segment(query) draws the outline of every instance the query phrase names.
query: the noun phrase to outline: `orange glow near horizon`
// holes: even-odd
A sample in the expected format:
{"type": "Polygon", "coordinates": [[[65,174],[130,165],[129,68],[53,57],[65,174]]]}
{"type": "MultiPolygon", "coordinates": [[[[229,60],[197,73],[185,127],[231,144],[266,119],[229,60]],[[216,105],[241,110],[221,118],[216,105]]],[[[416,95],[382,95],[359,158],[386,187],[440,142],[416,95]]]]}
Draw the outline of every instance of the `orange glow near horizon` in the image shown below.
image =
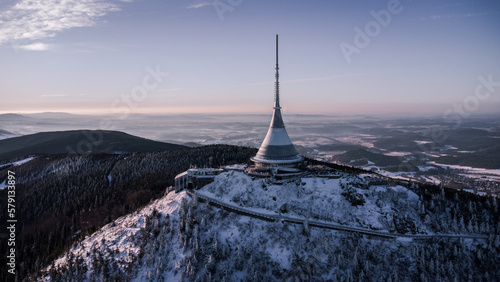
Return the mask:
{"type": "MultiPolygon", "coordinates": [[[[323,105],[303,104],[299,106],[289,105],[283,105],[282,110],[285,115],[305,114],[334,115],[342,114],[347,115],[377,115],[406,114],[410,116],[441,115],[447,110],[452,109],[453,104],[440,103],[430,104],[423,103],[399,104],[347,104],[323,105]]],[[[240,114],[270,114],[272,111],[272,106],[245,106],[236,105],[232,106],[193,106],[163,107],[141,106],[136,108],[118,112],[114,111],[110,108],[89,108],[83,109],[80,107],[49,107],[42,109],[38,109],[26,107],[15,111],[0,110],[0,114],[12,113],[23,114],[29,114],[47,112],[61,112],[73,114],[92,115],[112,115],[135,114],[240,114]]],[[[481,113],[496,113],[499,106],[496,102],[488,105],[483,105],[481,113]]]]}

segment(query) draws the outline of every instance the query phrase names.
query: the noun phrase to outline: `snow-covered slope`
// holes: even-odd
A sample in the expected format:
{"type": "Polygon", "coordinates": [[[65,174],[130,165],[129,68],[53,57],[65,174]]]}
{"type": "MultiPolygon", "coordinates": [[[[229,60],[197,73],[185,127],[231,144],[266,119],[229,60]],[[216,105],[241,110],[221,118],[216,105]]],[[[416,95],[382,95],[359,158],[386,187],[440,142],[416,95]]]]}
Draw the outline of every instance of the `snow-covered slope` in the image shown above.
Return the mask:
{"type": "Polygon", "coordinates": [[[362,175],[344,174],[341,178],[335,179],[312,177],[305,177],[298,181],[290,182],[283,185],[274,185],[265,179],[252,180],[250,176],[242,172],[231,171],[217,176],[214,182],[202,188],[198,193],[202,195],[219,198],[228,203],[233,203],[242,207],[266,209],[277,214],[281,211],[287,210],[283,214],[301,218],[313,219],[378,230],[395,231],[394,218],[406,218],[408,222],[412,222],[413,232],[428,233],[428,228],[422,223],[418,214],[420,199],[415,193],[400,185],[381,185],[381,178],[376,178],[372,175],[362,175]]]}
{"type": "MultiPolygon", "coordinates": [[[[147,206],[140,211],[120,218],[102,228],[90,236],[87,237],[70,251],[67,255],[56,260],[51,268],[59,269],[68,267],[69,262],[77,263],[78,267],[73,275],[68,277],[75,279],[90,279],[100,272],[98,261],[105,260],[113,265],[114,269],[107,271],[116,271],[116,277],[133,278],[130,276],[121,276],[122,271],[130,269],[144,254],[141,243],[147,241],[151,235],[146,232],[152,229],[156,232],[167,233],[171,233],[170,223],[179,221],[178,211],[183,201],[187,202],[191,200],[184,191],[178,194],[171,193],[147,206]]],[[[150,269],[144,268],[141,273],[137,273],[137,278],[148,277],[150,269]]],[[[49,276],[43,280],[50,280],[49,276]]],[[[164,244],[168,244],[168,239],[164,244]]]]}
{"type": "MultiPolygon", "coordinates": [[[[491,281],[500,276],[499,257],[500,239],[496,231],[486,240],[460,239],[439,239],[420,241],[370,238],[351,233],[280,222],[270,222],[223,210],[191,198],[186,192],[172,192],[137,212],[118,219],[80,242],[46,269],[42,279],[46,281],[86,280],[111,281],[115,280],[194,281],[229,281],[334,280],[351,281],[366,280],[375,281],[482,280],[491,281]]],[[[419,209],[428,212],[418,195],[401,186],[383,185],[366,175],[345,175],[339,179],[307,178],[281,186],[270,185],[258,179],[254,180],[240,172],[228,172],[218,176],[215,181],[199,191],[244,206],[274,211],[286,203],[289,215],[317,217],[347,224],[391,230],[391,215],[406,214],[420,231],[431,225],[420,220],[419,209]],[[363,204],[350,195],[362,194],[363,204]]],[[[436,210],[439,206],[439,194],[433,204],[436,210]]]]}

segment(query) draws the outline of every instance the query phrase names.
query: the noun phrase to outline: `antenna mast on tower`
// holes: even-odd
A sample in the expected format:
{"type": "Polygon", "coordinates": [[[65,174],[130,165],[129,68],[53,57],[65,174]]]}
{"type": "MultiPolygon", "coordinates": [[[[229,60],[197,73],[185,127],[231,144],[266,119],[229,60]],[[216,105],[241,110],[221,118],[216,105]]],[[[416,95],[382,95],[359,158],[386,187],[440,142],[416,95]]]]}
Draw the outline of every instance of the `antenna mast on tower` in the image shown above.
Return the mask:
{"type": "Polygon", "coordinates": [[[279,75],[278,56],[278,34],[276,34],[276,57],[275,76],[275,107],[273,108],[280,108],[279,97],[279,75]]]}

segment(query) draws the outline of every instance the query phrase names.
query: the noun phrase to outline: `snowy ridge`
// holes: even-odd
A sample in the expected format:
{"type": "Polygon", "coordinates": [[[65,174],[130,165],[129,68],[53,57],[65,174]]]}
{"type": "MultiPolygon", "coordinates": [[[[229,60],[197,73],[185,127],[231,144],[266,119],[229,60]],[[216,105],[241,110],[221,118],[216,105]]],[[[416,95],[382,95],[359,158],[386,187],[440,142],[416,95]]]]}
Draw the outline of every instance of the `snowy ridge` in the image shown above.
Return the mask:
{"type": "Polygon", "coordinates": [[[300,224],[307,224],[310,226],[358,233],[359,234],[374,236],[383,238],[404,239],[404,238],[411,239],[451,238],[463,238],[488,239],[488,236],[474,234],[470,235],[458,234],[407,234],[392,233],[363,228],[337,224],[325,221],[316,220],[312,220],[305,218],[286,216],[280,214],[278,215],[265,209],[259,208],[245,208],[229,203],[201,194],[196,191],[188,191],[189,194],[210,202],[210,204],[214,204],[221,207],[244,214],[266,220],[270,220],[300,224]]]}
{"type": "MultiPolygon", "coordinates": [[[[179,208],[182,201],[190,201],[190,197],[184,192],[177,194],[171,193],[147,206],[140,211],[124,216],[105,226],[90,236],[87,237],[68,252],[67,255],[56,260],[51,268],[62,268],[68,266],[68,261],[75,260],[80,260],[84,262],[82,269],[90,270],[81,278],[86,279],[90,279],[90,273],[95,272],[93,262],[103,257],[110,253],[118,254],[113,257],[114,263],[118,268],[126,269],[137,259],[141,252],[138,241],[144,235],[140,232],[146,227],[146,222],[151,215],[155,213],[165,220],[178,217],[176,212],[179,208]]],[[[144,269],[142,273],[138,273],[137,279],[140,281],[147,275],[148,270],[144,269]]],[[[49,276],[45,276],[43,280],[47,282],[51,280],[49,276]]]]}
{"type": "MultiPolygon", "coordinates": [[[[232,171],[218,175],[215,180],[198,191],[222,201],[243,206],[273,216],[286,203],[286,216],[342,222],[349,225],[385,231],[395,229],[408,232],[447,233],[490,234],[486,240],[459,238],[434,239],[427,241],[413,241],[406,238],[396,239],[378,239],[321,228],[311,228],[307,223],[299,224],[277,221],[271,222],[224,210],[199,201],[197,197],[191,198],[186,192],[170,193],[139,211],[117,219],[77,244],[45,270],[41,278],[45,281],[153,281],[323,281],[327,280],[354,281],[360,280],[381,281],[457,280],[492,281],[500,275],[499,259],[500,241],[498,221],[476,202],[469,203],[468,207],[475,217],[469,221],[459,216],[454,218],[440,208],[452,210],[454,214],[463,209],[458,198],[455,206],[447,207],[444,194],[433,194],[429,202],[403,186],[384,183],[370,175],[345,174],[338,179],[310,177],[280,186],[267,183],[261,179],[254,179],[240,172],[232,171]]],[[[492,200],[487,205],[496,207],[496,202],[492,200]]]]}
{"type": "Polygon", "coordinates": [[[295,182],[290,182],[284,185],[276,185],[270,184],[264,179],[254,180],[243,172],[228,172],[217,176],[214,182],[204,187],[197,192],[201,195],[220,199],[227,203],[233,203],[239,206],[258,210],[262,209],[278,216],[280,209],[286,209],[283,215],[299,218],[305,218],[376,230],[395,231],[393,220],[394,216],[406,216],[412,218],[419,233],[430,233],[428,229],[421,221],[418,216],[419,198],[415,193],[399,185],[390,186],[370,184],[375,183],[372,175],[356,175],[346,174],[338,179],[331,179],[311,177],[307,177],[295,182]],[[363,204],[354,205],[348,200],[349,194],[358,196],[363,204]]]}

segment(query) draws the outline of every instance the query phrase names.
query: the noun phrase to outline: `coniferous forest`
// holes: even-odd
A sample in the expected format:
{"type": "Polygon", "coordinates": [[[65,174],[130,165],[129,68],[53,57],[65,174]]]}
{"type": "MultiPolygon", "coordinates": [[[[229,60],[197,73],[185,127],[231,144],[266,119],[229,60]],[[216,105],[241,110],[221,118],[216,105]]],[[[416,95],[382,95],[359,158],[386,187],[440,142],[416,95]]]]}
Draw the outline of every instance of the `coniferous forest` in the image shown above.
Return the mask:
{"type": "MultiPolygon", "coordinates": [[[[257,219],[243,220],[241,216],[192,200],[184,200],[178,211],[172,217],[154,211],[146,215],[146,222],[134,238],[134,245],[141,251],[133,253],[110,247],[112,242],[100,241],[89,251],[86,260],[67,251],[105,225],[125,215],[129,215],[165,195],[167,188],[173,184],[175,175],[193,166],[212,167],[237,163],[247,163],[256,150],[252,148],[222,145],[213,145],[175,151],[124,155],[96,154],[82,156],[42,155],[20,166],[1,167],[0,180],[6,179],[7,170],[15,171],[17,178],[16,199],[18,226],[17,232],[18,280],[32,280],[41,275],[54,280],[77,280],[88,278],[92,280],[121,281],[140,276],[145,279],[163,280],[173,273],[182,280],[217,281],[230,281],[239,277],[245,281],[282,280],[318,280],[331,279],[345,281],[430,281],[434,280],[481,281],[494,281],[500,274],[500,214],[496,198],[479,196],[444,187],[379,178],[366,185],[402,185],[419,195],[418,216],[438,233],[483,234],[488,236],[488,240],[456,239],[441,239],[409,242],[366,238],[353,233],[340,233],[299,225],[263,222],[257,219]],[[267,253],[272,246],[278,246],[290,252],[291,260],[285,268],[267,253]],[[235,228],[242,233],[234,240],[221,240],[218,234],[235,228]],[[55,267],[53,262],[63,254],[68,264],[55,267]],[[117,259],[125,254],[129,257],[122,267],[117,267],[117,259]],[[143,273],[137,273],[142,269],[151,269],[143,273]]],[[[353,175],[367,171],[309,160],[313,164],[330,167],[353,175]]],[[[6,245],[1,245],[2,260],[7,256],[6,245]]],[[[6,222],[5,214],[0,214],[0,222],[6,222]]],[[[405,218],[400,218],[401,225],[406,225],[405,218]]],[[[363,183],[350,183],[362,187],[363,183]]],[[[382,200],[398,201],[394,198],[382,200]]],[[[346,193],[347,200],[352,195],[346,193]]]]}
{"type": "MultiPolygon", "coordinates": [[[[166,188],[173,185],[175,175],[193,166],[201,167],[237,163],[245,163],[256,150],[252,148],[222,145],[212,145],[201,147],[174,151],[151,153],[138,153],[129,155],[91,154],[82,156],[66,155],[42,155],[20,166],[12,166],[2,167],[0,173],[0,182],[7,177],[7,170],[14,171],[17,177],[16,194],[17,219],[16,240],[18,278],[26,278],[51,262],[74,242],[97,230],[102,226],[121,216],[131,212],[157,198],[161,197],[165,192],[166,188]]],[[[0,248],[2,273],[6,273],[7,244],[1,244],[0,248]]],[[[6,229],[7,213],[1,212],[0,217],[2,231],[6,229]]],[[[1,206],[6,206],[7,189],[0,190],[1,206]]],[[[5,281],[11,281],[10,277],[4,276],[5,281]]]]}
{"type": "MultiPolygon", "coordinates": [[[[343,233],[330,230],[280,222],[269,222],[240,215],[210,206],[186,195],[171,192],[164,200],[154,203],[146,209],[114,224],[108,225],[80,244],[75,244],[65,256],[45,270],[43,277],[51,281],[70,280],[120,281],[135,279],[149,281],[354,281],[495,281],[500,273],[499,263],[500,239],[496,231],[485,240],[450,238],[440,238],[417,241],[390,239],[370,238],[354,233],[343,233]],[[170,214],[163,209],[177,200],[179,208],[170,214]],[[134,233],[129,230],[140,229],[134,233]]],[[[427,192],[436,197],[429,202],[438,204],[444,201],[440,193],[427,192]]],[[[475,202],[458,196],[458,201],[475,202]]],[[[460,232],[468,232],[466,227],[459,227],[460,232]]],[[[477,206],[472,212],[484,209],[477,206]]],[[[495,221],[498,227],[498,216],[495,221]]]]}

